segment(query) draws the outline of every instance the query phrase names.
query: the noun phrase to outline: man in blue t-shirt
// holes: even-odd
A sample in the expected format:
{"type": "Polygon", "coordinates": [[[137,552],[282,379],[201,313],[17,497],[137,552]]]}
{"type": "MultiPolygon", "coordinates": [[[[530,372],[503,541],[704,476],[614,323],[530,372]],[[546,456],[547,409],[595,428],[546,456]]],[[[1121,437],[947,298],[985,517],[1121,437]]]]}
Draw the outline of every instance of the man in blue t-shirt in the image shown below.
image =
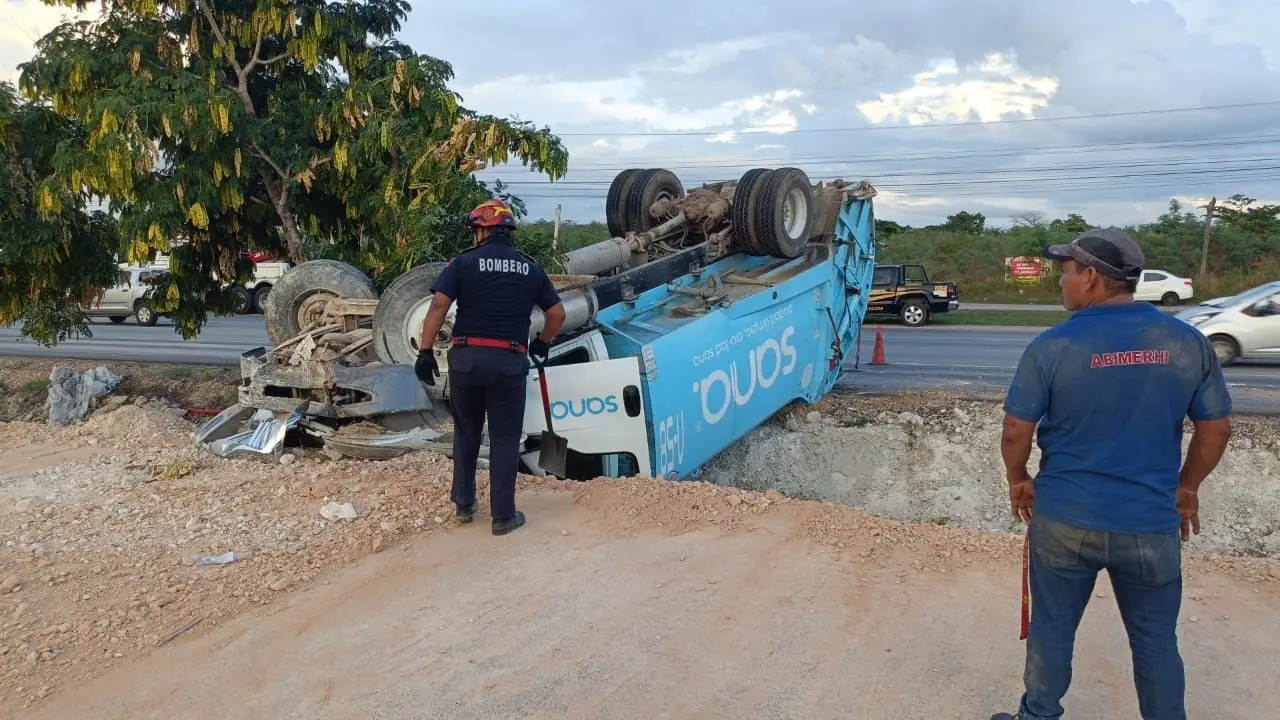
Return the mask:
{"type": "Polygon", "coordinates": [[[1231,400],[1221,368],[1208,341],[1196,328],[1132,298],[1145,259],[1136,242],[1118,230],[1094,229],[1079,235],[1071,244],[1048,246],[1045,256],[1063,263],[1061,285],[1065,308],[1075,312],[1066,322],[1039,335],[1026,349],[1007,394],[1001,446],[1014,518],[1028,523],[1031,614],[1022,699],[1018,715],[996,714],[991,720],[1037,720],[1063,716],[1061,700],[1068,690],[1076,631],[1101,570],[1107,570],[1130,642],[1139,707],[1144,720],[1184,720],[1184,672],[1175,633],[1182,592],[1181,543],[1199,531],[1197,491],[1220,460],[1230,435],[1231,400]],[[1034,477],[1026,470],[1034,434],[1043,455],[1034,477]],[[1195,425],[1185,463],[1181,462],[1184,418],[1195,425]]]}

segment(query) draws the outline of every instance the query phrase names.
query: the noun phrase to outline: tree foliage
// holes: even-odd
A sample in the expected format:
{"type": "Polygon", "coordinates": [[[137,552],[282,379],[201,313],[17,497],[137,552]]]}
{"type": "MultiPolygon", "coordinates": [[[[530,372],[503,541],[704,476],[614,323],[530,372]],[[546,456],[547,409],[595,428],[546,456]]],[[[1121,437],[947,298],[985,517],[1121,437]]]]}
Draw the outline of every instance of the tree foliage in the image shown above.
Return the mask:
{"type": "MultiPolygon", "coordinates": [[[[328,3],[317,0],[104,0],[101,20],[65,22],[38,41],[36,58],[20,67],[23,90],[87,129],[85,143],[56,152],[53,171],[40,182],[39,197],[104,196],[118,220],[130,261],[158,251],[170,253],[172,277],[157,287],[158,309],[171,313],[185,336],[193,336],[209,310],[228,311],[232,301],[222,288],[231,278],[246,280],[251,272],[246,250],[280,251],[295,262],[315,255],[357,258],[370,274],[385,276],[420,260],[442,259],[456,243],[446,233],[464,206],[487,191],[469,175],[473,171],[514,158],[554,181],[566,171],[567,153],[549,129],[468,111],[448,85],[454,74],[449,63],[417,52],[393,38],[409,8],[403,0],[328,3]]],[[[48,4],[85,6],[84,0],[44,0],[48,4]]],[[[42,213],[57,213],[57,203],[41,202],[42,213]]]]}
{"type": "Polygon", "coordinates": [[[46,345],[89,332],[78,302],[93,295],[95,289],[114,282],[117,273],[111,252],[118,241],[113,217],[101,212],[88,212],[83,197],[61,185],[40,182],[53,173],[55,155],[85,146],[86,134],[82,128],[48,109],[21,102],[12,84],[0,82],[0,225],[5,229],[0,236],[0,324],[22,323],[22,333],[46,345]]]}
{"type": "MultiPolygon", "coordinates": [[[[1204,298],[1234,293],[1280,276],[1280,206],[1264,205],[1244,196],[1233,196],[1225,202],[1213,225],[1208,258],[1208,277],[1198,278],[1203,241],[1203,218],[1172,199],[1166,212],[1149,222],[1121,228],[1141,244],[1148,267],[1196,279],[1196,296],[1204,298]]],[[[1039,225],[1025,223],[1006,229],[985,228],[979,232],[947,228],[972,224],[953,220],[978,217],[964,212],[950,216],[947,223],[929,228],[907,228],[896,233],[880,257],[881,262],[924,262],[931,276],[959,282],[961,295],[973,301],[1018,297],[1057,301],[1057,274],[1051,274],[1038,286],[1015,286],[1005,283],[1005,258],[1027,255],[1039,256],[1046,244],[1067,242],[1093,225],[1077,212],[1039,225]]]]}

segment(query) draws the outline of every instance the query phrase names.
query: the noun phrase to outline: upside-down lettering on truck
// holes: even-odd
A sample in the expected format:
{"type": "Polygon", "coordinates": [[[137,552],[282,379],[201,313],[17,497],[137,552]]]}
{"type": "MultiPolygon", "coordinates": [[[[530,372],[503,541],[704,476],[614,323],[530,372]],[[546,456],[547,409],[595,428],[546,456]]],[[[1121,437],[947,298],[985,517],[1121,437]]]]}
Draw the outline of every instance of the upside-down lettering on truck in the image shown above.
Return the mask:
{"type": "MultiPolygon", "coordinates": [[[[814,402],[831,389],[841,372],[841,363],[856,340],[865,313],[874,259],[870,200],[851,199],[842,205],[836,234],[829,243],[812,245],[803,256],[789,260],[733,255],[640,294],[634,300],[605,307],[597,315],[609,359],[548,367],[547,380],[555,431],[567,438],[572,453],[620,457],[613,465],[615,472],[677,479],[692,476],[706,462],[793,401],[814,402]],[[712,307],[700,307],[700,288],[712,288],[712,307]]],[[[536,473],[537,437],[545,427],[536,370],[531,372],[525,412],[526,463],[536,473]]]]}

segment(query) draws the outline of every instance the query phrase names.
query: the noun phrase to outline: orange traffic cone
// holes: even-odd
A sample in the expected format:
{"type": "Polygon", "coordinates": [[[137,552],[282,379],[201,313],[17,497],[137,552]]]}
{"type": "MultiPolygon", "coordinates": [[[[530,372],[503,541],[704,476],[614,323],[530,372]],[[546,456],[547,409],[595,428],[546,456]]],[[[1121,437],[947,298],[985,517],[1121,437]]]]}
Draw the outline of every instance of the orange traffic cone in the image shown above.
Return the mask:
{"type": "Polygon", "coordinates": [[[885,356],[883,330],[882,326],[877,326],[873,355],[870,365],[886,365],[887,363],[885,356]]]}

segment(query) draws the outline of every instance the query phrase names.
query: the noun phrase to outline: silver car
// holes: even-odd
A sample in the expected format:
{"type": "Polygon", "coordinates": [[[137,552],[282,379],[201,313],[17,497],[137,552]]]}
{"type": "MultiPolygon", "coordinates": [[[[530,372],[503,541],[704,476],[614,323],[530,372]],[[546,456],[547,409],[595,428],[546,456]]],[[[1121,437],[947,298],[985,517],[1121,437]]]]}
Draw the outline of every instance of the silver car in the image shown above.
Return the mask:
{"type": "Polygon", "coordinates": [[[1220,363],[1225,367],[1241,359],[1280,359],[1280,281],[1274,281],[1256,287],[1235,296],[1214,299],[1178,313],[1176,317],[1196,327],[1209,338],[1220,363]]]}

